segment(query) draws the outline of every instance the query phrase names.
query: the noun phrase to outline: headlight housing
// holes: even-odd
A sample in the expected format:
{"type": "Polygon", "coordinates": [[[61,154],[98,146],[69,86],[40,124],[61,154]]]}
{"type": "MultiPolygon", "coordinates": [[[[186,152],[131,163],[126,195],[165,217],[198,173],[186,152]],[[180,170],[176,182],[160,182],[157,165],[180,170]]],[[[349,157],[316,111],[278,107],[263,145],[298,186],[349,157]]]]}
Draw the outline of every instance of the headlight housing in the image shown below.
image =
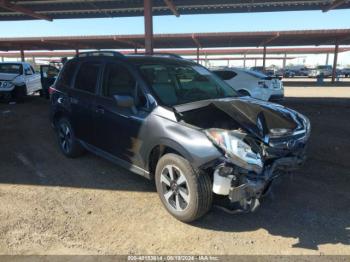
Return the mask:
{"type": "Polygon", "coordinates": [[[6,88],[4,89],[12,88],[14,86],[13,83],[6,81],[2,81],[4,82],[0,82],[0,88],[6,88]]]}
{"type": "Polygon", "coordinates": [[[208,137],[215,145],[223,150],[232,163],[240,167],[257,173],[261,173],[263,168],[263,163],[260,154],[253,152],[250,146],[243,141],[244,135],[234,131],[212,128],[204,131],[208,137]]]}

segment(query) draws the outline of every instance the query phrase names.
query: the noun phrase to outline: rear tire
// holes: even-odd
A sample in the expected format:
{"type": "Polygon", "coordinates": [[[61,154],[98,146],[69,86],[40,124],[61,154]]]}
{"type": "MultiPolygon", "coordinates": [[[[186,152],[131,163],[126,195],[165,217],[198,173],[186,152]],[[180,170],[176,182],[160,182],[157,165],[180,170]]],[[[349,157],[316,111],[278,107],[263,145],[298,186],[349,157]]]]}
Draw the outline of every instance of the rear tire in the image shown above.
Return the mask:
{"type": "Polygon", "coordinates": [[[64,118],[61,118],[57,123],[56,129],[57,133],[58,142],[61,150],[63,154],[67,157],[71,158],[75,158],[80,156],[82,155],[84,151],[78,140],[76,138],[74,134],[74,132],[68,119],[64,118]]]}
{"type": "Polygon", "coordinates": [[[189,162],[181,156],[170,153],[161,157],[157,164],[155,177],[157,190],[162,203],[169,213],[177,219],[184,222],[191,222],[199,218],[208,212],[211,208],[213,195],[212,190],[212,184],[209,176],[205,173],[200,173],[192,168],[189,162]]]}

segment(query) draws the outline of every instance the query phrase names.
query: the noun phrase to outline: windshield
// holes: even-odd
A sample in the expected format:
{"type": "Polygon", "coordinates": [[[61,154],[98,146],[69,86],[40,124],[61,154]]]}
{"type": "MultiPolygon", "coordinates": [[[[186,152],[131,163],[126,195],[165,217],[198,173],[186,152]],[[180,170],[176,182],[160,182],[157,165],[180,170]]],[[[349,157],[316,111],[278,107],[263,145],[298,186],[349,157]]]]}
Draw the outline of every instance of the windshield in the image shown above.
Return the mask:
{"type": "Polygon", "coordinates": [[[0,65],[0,73],[19,74],[22,74],[23,69],[21,64],[7,63],[3,63],[1,64],[0,65]]]}
{"type": "Polygon", "coordinates": [[[140,69],[146,80],[162,103],[167,106],[172,106],[196,101],[210,99],[233,97],[237,96],[236,92],[222,80],[208,70],[201,66],[195,65],[179,65],[159,64],[141,65],[140,69]]]}

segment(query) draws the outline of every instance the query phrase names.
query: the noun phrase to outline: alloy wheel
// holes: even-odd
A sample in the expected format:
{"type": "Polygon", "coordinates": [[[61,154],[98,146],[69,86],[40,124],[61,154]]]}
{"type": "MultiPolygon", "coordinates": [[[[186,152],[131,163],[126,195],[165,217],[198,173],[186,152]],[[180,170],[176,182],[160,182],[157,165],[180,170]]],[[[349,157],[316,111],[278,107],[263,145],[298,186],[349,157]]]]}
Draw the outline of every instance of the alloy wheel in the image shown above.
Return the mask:
{"type": "Polygon", "coordinates": [[[174,165],[166,165],[162,171],[160,177],[161,187],[164,198],[170,207],[176,211],[184,211],[188,207],[190,200],[190,192],[187,179],[183,173],[179,168],[174,165]]]}
{"type": "Polygon", "coordinates": [[[66,123],[61,123],[58,132],[60,144],[63,150],[67,153],[70,151],[72,143],[72,136],[70,128],[66,123]]]}

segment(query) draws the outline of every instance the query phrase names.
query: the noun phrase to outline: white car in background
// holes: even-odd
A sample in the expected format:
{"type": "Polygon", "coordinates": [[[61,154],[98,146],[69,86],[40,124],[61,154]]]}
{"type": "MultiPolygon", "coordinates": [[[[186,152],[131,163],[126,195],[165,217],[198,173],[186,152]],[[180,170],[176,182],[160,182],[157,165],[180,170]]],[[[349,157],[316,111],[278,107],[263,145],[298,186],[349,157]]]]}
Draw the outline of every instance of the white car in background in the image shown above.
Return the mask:
{"type": "Polygon", "coordinates": [[[250,96],[257,99],[268,101],[275,100],[281,100],[284,96],[284,89],[282,81],[279,77],[268,76],[260,72],[255,71],[241,68],[221,68],[211,70],[223,80],[225,81],[234,89],[241,95],[250,96]]]}
{"type": "Polygon", "coordinates": [[[4,97],[10,99],[12,98],[18,101],[22,101],[28,95],[36,93],[42,90],[41,78],[39,73],[36,73],[32,66],[26,62],[2,62],[0,65],[0,97],[4,97]]]}
{"type": "Polygon", "coordinates": [[[310,70],[309,75],[307,76],[312,77],[317,77],[323,75],[323,77],[331,77],[332,75],[333,70],[332,66],[328,65],[321,65],[319,66],[318,66],[314,69],[310,70]]]}

